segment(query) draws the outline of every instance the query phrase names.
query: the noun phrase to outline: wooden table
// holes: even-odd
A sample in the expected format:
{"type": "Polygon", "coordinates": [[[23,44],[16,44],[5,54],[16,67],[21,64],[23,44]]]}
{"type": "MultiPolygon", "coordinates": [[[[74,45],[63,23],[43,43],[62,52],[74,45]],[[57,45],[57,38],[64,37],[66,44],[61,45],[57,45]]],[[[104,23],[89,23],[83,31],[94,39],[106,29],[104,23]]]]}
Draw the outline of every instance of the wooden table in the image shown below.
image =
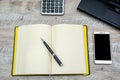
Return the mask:
{"type": "Polygon", "coordinates": [[[96,19],[81,12],[76,9],[80,1],[81,0],[65,0],[65,14],[62,16],[44,16],[40,14],[40,0],[0,0],[0,80],[120,80],[120,30],[119,30],[96,19]],[[62,23],[69,24],[84,24],[88,25],[88,34],[89,46],[90,64],[90,68],[91,74],[88,76],[24,76],[12,77],[11,74],[12,61],[13,53],[13,46],[14,32],[14,28],[16,25],[21,26],[19,25],[32,24],[48,24],[52,25],[57,24],[64,24],[62,23]],[[96,31],[107,31],[111,32],[110,37],[111,35],[111,47],[112,61],[113,61],[112,65],[95,65],[94,62],[94,49],[93,32],[96,31]]]}

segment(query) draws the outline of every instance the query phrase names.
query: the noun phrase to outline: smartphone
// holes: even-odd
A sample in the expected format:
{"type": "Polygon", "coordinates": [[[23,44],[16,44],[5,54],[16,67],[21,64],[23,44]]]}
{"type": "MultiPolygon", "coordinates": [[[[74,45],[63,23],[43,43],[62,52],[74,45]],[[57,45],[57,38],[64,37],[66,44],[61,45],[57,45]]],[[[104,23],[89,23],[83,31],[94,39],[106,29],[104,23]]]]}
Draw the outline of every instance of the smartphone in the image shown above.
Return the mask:
{"type": "Polygon", "coordinates": [[[95,64],[112,64],[111,56],[110,43],[110,33],[108,32],[94,32],[94,36],[95,46],[95,64]]]}

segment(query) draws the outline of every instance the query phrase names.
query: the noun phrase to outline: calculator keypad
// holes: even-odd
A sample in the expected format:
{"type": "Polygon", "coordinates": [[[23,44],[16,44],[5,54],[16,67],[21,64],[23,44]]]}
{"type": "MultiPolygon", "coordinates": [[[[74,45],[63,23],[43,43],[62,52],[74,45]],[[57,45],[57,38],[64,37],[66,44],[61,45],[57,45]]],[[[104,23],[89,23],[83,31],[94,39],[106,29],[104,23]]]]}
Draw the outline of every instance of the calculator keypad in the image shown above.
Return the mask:
{"type": "Polygon", "coordinates": [[[49,14],[52,15],[50,14],[55,15],[53,14],[58,15],[62,15],[64,12],[64,0],[42,0],[41,6],[42,4],[41,8],[42,14],[49,14]]]}

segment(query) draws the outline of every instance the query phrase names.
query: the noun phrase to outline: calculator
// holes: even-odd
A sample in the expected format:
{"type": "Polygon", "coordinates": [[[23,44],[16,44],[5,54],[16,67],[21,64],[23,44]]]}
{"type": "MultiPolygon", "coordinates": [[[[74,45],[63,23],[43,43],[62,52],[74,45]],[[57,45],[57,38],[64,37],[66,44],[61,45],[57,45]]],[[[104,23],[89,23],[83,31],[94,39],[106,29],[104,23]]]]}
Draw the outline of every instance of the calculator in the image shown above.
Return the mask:
{"type": "Polygon", "coordinates": [[[63,15],[64,13],[64,0],[42,0],[41,5],[41,14],[50,15],[63,15]]]}

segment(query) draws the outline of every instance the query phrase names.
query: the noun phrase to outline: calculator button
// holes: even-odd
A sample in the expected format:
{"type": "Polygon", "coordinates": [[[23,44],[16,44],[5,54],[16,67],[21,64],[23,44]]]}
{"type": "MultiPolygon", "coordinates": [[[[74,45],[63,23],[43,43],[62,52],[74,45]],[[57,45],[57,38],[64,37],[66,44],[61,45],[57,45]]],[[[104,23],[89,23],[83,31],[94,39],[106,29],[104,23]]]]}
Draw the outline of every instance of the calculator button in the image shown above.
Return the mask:
{"type": "Polygon", "coordinates": [[[51,13],[54,13],[54,9],[53,10],[52,8],[51,13]]]}
{"type": "Polygon", "coordinates": [[[55,9],[58,9],[58,7],[55,7],[55,9]]]}
{"type": "Polygon", "coordinates": [[[58,2],[58,0],[53,0],[56,2],[58,2]]]}
{"type": "Polygon", "coordinates": [[[59,7],[59,9],[62,9],[62,7],[59,7]]]}
{"type": "Polygon", "coordinates": [[[46,7],[43,7],[43,9],[46,9],[46,7]]]}
{"type": "Polygon", "coordinates": [[[45,3],[43,3],[43,6],[47,4],[45,3]]]}
{"type": "Polygon", "coordinates": [[[55,10],[58,10],[58,8],[55,8],[55,10]]]}
{"type": "Polygon", "coordinates": [[[62,6],[64,4],[60,3],[59,6],[62,6]]]}
{"type": "Polygon", "coordinates": [[[52,9],[54,9],[53,5],[51,8],[52,9]]]}
{"type": "Polygon", "coordinates": [[[43,2],[46,2],[46,0],[43,0],[43,2]]]}
{"type": "Polygon", "coordinates": [[[44,9],[46,9],[46,6],[41,7],[44,9]]]}
{"type": "Polygon", "coordinates": [[[58,13],[58,9],[55,9],[55,13],[58,13]]]}
{"type": "Polygon", "coordinates": [[[50,6],[50,3],[48,1],[47,6],[50,6]]]}
{"type": "Polygon", "coordinates": [[[50,7],[47,7],[47,9],[50,9],[50,7]]]}
{"type": "Polygon", "coordinates": [[[47,2],[50,2],[50,0],[47,0],[47,2]]]}
{"type": "Polygon", "coordinates": [[[51,0],[51,2],[54,2],[54,0],[51,0]]]}
{"type": "Polygon", "coordinates": [[[62,9],[59,9],[59,13],[62,13],[62,9]]]}
{"type": "Polygon", "coordinates": [[[63,0],[58,0],[61,2],[63,2],[63,0]]]}
{"type": "Polygon", "coordinates": [[[58,6],[58,3],[55,3],[55,6],[58,6]]]}
{"type": "Polygon", "coordinates": [[[54,6],[54,3],[51,2],[51,6],[54,6]]]}
{"type": "Polygon", "coordinates": [[[58,1],[54,2],[57,3],[58,3],[58,1]]]}
{"type": "Polygon", "coordinates": [[[41,11],[45,13],[47,11],[44,9],[41,11]]]}
{"type": "Polygon", "coordinates": [[[43,7],[46,7],[46,5],[43,5],[43,7]]]}
{"type": "Polygon", "coordinates": [[[47,13],[50,13],[50,10],[48,8],[47,13]]]}

